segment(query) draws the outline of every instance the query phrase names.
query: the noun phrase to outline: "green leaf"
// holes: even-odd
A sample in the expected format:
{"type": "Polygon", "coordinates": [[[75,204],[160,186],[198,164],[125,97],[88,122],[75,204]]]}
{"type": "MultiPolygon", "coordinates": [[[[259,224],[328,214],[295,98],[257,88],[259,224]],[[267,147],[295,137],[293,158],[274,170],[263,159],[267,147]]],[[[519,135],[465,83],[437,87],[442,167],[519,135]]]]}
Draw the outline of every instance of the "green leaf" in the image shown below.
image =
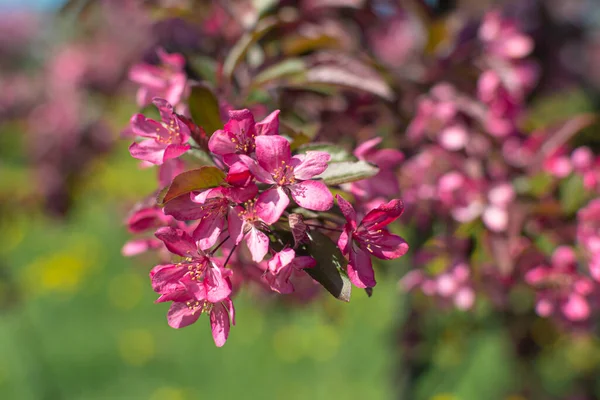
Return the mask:
{"type": "Polygon", "coordinates": [[[216,187],[225,181],[225,173],[217,167],[203,166],[203,167],[185,172],[175,177],[170,185],[159,193],[157,197],[157,204],[161,206],[177,197],[192,191],[216,187]]]}
{"type": "Polygon", "coordinates": [[[278,23],[278,19],[274,17],[267,17],[260,21],[259,21],[254,30],[243,35],[230,51],[224,62],[223,69],[223,73],[226,78],[231,78],[236,67],[247,53],[250,47],[259,40],[278,23]]]}
{"type": "Polygon", "coordinates": [[[341,162],[330,163],[326,171],[315,178],[321,178],[327,185],[337,185],[356,181],[368,178],[374,176],[379,172],[379,168],[365,161],[345,161],[341,162]]]}
{"type": "Polygon", "coordinates": [[[257,74],[253,80],[253,86],[261,86],[276,80],[287,77],[299,75],[305,73],[306,69],[306,64],[302,59],[296,58],[290,58],[269,67],[257,74]]]}
{"type": "Polygon", "coordinates": [[[195,123],[204,129],[209,138],[216,130],[223,128],[223,124],[220,117],[220,110],[216,96],[213,93],[210,88],[204,85],[198,84],[192,87],[189,99],[189,106],[192,119],[195,123]]]}
{"type": "Polygon", "coordinates": [[[194,55],[189,57],[189,65],[202,79],[207,81],[215,85],[217,84],[217,78],[216,80],[217,70],[217,65],[216,61],[209,57],[201,55],[194,55]]]}
{"type": "Polygon", "coordinates": [[[312,268],[308,268],[303,270],[318,282],[336,298],[345,302],[349,302],[351,294],[351,283],[345,272],[347,261],[336,244],[327,236],[317,231],[306,232],[309,240],[302,248],[306,254],[311,256],[317,261],[317,265],[312,268]]]}
{"type": "Polygon", "coordinates": [[[358,161],[356,157],[348,152],[347,150],[341,147],[331,143],[321,142],[314,142],[303,145],[298,148],[298,152],[303,153],[310,151],[321,151],[329,153],[331,157],[330,163],[334,163],[346,161],[351,161],[355,162],[358,161]]]}
{"type": "Polygon", "coordinates": [[[583,180],[578,175],[573,175],[559,183],[559,197],[562,210],[569,215],[574,213],[582,207],[586,201],[587,197],[587,192],[583,184],[583,180]]]}
{"type": "Polygon", "coordinates": [[[309,89],[315,86],[330,86],[363,91],[380,97],[387,100],[393,100],[395,96],[393,91],[378,71],[359,59],[337,52],[324,52],[309,58],[307,62],[308,69],[305,75],[302,79],[291,80],[290,85],[301,89],[309,89]]]}

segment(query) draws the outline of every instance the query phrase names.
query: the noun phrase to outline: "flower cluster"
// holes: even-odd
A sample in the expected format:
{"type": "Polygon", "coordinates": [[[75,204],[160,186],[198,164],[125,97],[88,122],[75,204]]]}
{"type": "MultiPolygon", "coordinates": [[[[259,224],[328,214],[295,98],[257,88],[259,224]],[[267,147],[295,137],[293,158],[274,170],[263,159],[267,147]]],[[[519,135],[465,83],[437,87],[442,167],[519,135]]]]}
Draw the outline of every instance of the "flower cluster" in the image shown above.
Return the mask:
{"type": "MultiPolygon", "coordinates": [[[[275,111],[257,123],[249,109],[228,111],[229,121],[211,135],[204,151],[213,164],[170,175],[174,162],[190,165],[191,150],[202,151],[191,137],[191,131],[198,128],[190,119],[178,114],[167,100],[156,97],[151,101],[160,113],[161,121],[156,121],[141,114],[133,115],[128,131],[140,139],[129,147],[132,157],[160,167],[159,181],[164,182],[163,176],[169,176],[167,187],[158,196],[158,203],[140,206],[128,220],[130,231],[138,234],[158,227],[153,238],[137,239],[128,243],[122,251],[129,256],[150,249],[160,249],[174,260],[154,267],[150,274],[153,288],[160,296],[156,302],[172,302],[168,315],[169,326],[182,328],[195,322],[202,313],[208,313],[216,346],[222,346],[228,337],[230,325],[234,323],[233,282],[238,275],[261,283],[276,293],[287,294],[295,292],[294,282],[303,287],[304,270],[329,269],[338,274],[347,274],[350,282],[361,288],[371,288],[376,285],[371,256],[387,260],[397,258],[406,253],[408,246],[402,238],[387,231],[387,226],[403,213],[403,202],[394,200],[369,210],[359,224],[353,206],[341,196],[336,196],[341,215],[332,218],[323,213],[334,206],[334,198],[327,184],[327,169],[332,157],[328,152],[298,148],[294,155],[291,141],[280,134],[279,110],[275,111]],[[313,245],[316,240],[330,242],[329,254],[318,254],[313,245]],[[343,261],[345,255],[348,259],[346,270],[338,270],[328,258],[333,257],[343,261]],[[243,262],[246,249],[251,259],[243,262]],[[332,238],[331,233],[338,231],[338,238],[332,238]]],[[[391,180],[385,169],[387,164],[383,162],[381,171],[368,164],[374,180],[391,180]]],[[[329,283],[315,273],[314,279],[327,288],[329,283]]],[[[343,180],[349,185],[360,185],[351,178],[343,180]]],[[[365,145],[357,154],[368,153],[365,145]]],[[[393,159],[388,164],[397,165],[393,159]]]]}

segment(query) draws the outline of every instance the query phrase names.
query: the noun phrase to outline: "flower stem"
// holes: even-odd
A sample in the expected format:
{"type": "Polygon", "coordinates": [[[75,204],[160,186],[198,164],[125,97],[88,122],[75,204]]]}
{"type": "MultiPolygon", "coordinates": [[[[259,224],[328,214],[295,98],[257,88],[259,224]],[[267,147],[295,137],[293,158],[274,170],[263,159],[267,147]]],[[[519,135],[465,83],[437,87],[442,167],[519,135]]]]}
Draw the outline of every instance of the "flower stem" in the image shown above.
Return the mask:
{"type": "Polygon", "coordinates": [[[312,224],[306,223],[304,224],[307,226],[308,226],[321,229],[333,231],[340,232],[344,231],[343,230],[338,228],[331,228],[319,225],[312,224]]]}
{"type": "Polygon", "coordinates": [[[238,245],[234,245],[231,251],[227,257],[223,266],[225,268],[227,265],[232,255],[236,249],[238,245]]]}
{"type": "Polygon", "coordinates": [[[230,237],[229,235],[219,243],[210,253],[211,255],[215,253],[230,237]]]}

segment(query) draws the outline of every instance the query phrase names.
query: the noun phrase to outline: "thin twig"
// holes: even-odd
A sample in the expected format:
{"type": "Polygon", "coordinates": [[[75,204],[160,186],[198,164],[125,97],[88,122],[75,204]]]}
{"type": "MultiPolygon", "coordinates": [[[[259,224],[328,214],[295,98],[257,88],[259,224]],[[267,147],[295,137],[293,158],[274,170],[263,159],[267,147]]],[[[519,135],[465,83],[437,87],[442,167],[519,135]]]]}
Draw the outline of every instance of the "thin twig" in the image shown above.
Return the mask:
{"type": "Polygon", "coordinates": [[[219,243],[210,253],[211,255],[215,253],[230,237],[229,235],[219,243]]]}
{"type": "Polygon", "coordinates": [[[337,228],[333,228],[325,227],[320,225],[316,225],[307,223],[305,223],[306,226],[315,227],[313,228],[318,228],[326,230],[338,232],[342,232],[344,230],[337,228]]]}

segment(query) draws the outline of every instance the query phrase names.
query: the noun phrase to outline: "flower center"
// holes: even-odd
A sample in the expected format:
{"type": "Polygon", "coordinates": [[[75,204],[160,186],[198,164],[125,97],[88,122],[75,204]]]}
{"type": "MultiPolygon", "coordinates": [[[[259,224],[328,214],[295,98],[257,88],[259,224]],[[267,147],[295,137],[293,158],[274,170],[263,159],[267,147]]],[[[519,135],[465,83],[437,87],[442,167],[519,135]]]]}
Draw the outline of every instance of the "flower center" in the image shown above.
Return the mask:
{"type": "Polygon", "coordinates": [[[208,313],[212,310],[213,304],[205,300],[203,301],[191,300],[193,301],[187,301],[186,304],[189,310],[191,310],[193,315],[197,312],[204,313],[208,313]]]}
{"type": "Polygon", "coordinates": [[[281,161],[281,166],[274,169],[272,176],[276,183],[280,186],[288,185],[296,183],[296,179],[293,174],[294,170],[294,167],[290,165],[285,165],[285,161],[281,161]]]}
{"type": "Polygon", "coordinates": [[[181,143],[182,139],[179,125],[175,119],[171,118],[169,122],[162,121],[161,124],[167,132],[167,134],[161,134],[161,128],[156,128],[157,134],[156,138],[156,142],[167,145],[175,143],[181,143]]]}
{"type": "Polygon", "coordinates": [[[255,140],[256,134],[247,135],[245,129],[241,127],[240,133],[231,138],[231,142],[236,145],[236,153],[242,153],[249,154],[255,150],[255,140]]]}

